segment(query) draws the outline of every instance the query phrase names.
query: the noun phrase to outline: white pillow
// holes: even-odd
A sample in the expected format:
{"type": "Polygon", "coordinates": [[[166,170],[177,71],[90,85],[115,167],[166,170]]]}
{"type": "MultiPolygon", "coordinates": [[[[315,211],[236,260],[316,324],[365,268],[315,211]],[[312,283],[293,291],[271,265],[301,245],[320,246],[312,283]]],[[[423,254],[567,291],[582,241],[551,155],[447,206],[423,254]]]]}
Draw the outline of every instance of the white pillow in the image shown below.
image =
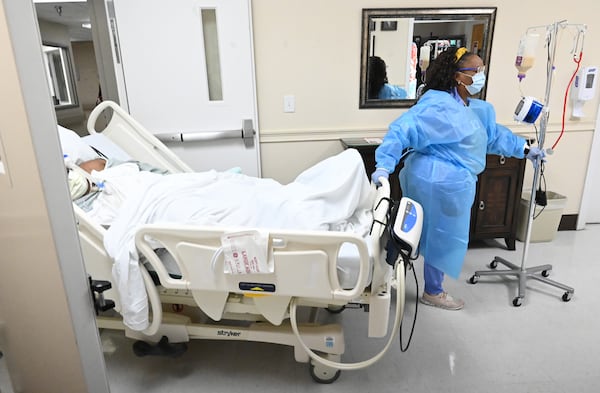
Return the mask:
{"type": "Polygon", "coordinates": [[[127,161],[133,159],[129,155],[116,144],[104,135],[100,133],[90,135],[86,135],[80,139],[90,146],[92,146],[100,152],[110,158],[119,160],[123,161],[127,161]]]}
{"type": "Polygon", "coordinates": [[[66,155],[77,164],[86,161],[98,158],[98,154],[86,143],[81,138],[78,134],[73,131],[58,125],[59,136],[63,154],[66,155]]]}

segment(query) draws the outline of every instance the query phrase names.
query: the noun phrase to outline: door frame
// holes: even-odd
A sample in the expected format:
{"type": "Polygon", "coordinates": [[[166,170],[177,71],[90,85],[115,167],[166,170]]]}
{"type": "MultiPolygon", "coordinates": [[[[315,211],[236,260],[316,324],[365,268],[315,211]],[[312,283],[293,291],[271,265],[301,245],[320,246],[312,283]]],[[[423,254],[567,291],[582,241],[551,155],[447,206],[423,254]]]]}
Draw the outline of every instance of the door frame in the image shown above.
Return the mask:
{"type": "Polygon", "coordinates": [[[580,209],[578,216],[576,228],[578,230],[584,229],[588,219],[589,219],[589,206],[597,201],[598,195],[593,195],[594,191],[596,194],[600,188],[600,184],[598,184],[598,169],[600,165],[600,104],[599,104],[596,111],[597,114],[594,125],[595,125],[593,137],[583,189],[581,200],[580,209]],[[593,179],[594,171],[596,175],[596,179],[593,179]],[[594,181],[597,183],[592,187],[594,181]]]}
{"type": "MultiPolygon", "coordinates": [[[[14,0],[3,0],[5,14],[18,73],[20,77],[22,98],[29,124],[29,128],[40,175],[40,179],[48,212],[48,216],[52,231],[66,298],[87,391],[95,393],[109,393],[109,388],[101,342],[95,320],[95,315],[79,242],[76,223],[64,173],[64,165],[57,131],[50,132],[58,127],[54,107],[49,95],[42,56],[40,34],[35,9],[32,1],[14,0]]],[[[35,356],[47,356],[55,361],[56,354],[47,354],[39,353],[35,356]]]]}

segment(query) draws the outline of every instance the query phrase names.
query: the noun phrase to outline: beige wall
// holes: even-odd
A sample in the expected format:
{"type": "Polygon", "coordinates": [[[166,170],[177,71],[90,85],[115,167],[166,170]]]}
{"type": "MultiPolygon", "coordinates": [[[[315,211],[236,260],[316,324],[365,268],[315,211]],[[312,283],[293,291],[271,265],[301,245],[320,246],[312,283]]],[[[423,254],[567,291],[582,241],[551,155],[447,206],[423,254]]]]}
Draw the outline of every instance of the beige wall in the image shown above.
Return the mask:
{"type": "MultiPolygon", "coordinates": [[[[404,111],[399,109],[358,109],[361,36],[361,8],[386,7],[399,7],[399,2],[390,0],[332,0],[326,1],[254,0],[253,15],[259,119],[263,175],[288,182],[303,169],[328,155],[341,150],[340,137],[382,136],[390,122],[404,111]],[[283,95],[296,95],[296,113],[283,113],[283,95]]],[[[575,5],[550,7],[546,1],[505,0],[484,4],[498,7],[491,59],[489,67],[487,100],[495,105],[499,122],[512,128],[515,132],[530,136],[536,135],[532,127],[517,126],[511,118],[520,95],[514,63],[519,38],[528,27],[550,24],[565,19],[571,23],[588,25],[583,65],[600,65],[600,54],[593,45],[599,38],[598,24],[588,10],[596,8],[595,0],[577,0],[575,5]]],[[[585,104],[586,117],[579,120],[567,119],[566,133],[553,156],[549,158],[545,173],[548,189],[568,196],[565,214],[578,214],[598,103],[598,92],[595,99],[585,104]]],[[[560,131],[562,98],[574,66],[570,52],[572,43],[570,30],[560,33],[557,49],[556,68],[550,103],[550,120],[547,131],[546,148],[555,141],[560,131]]],[[[522,84],[524,94],[543,98],[545,93],[545,64],[543,54],[522,84]]],[[[445,2],[422,0],[402,2],[401,7],[482,6],[480,1],[445,2]]],[[[531,172],[528,166],[525,188],[530,187],[531,172]]]]}
{"type": "Polygon", "coordinates": [[[30,126],[24,104],[3,8],[0,1],[0,83],[2,90],[0,97],[0,139],[6,154],[1,156],[8,173],[0,176],[0,311],[0,323],[3,327],[1,341],[16,392],[87,392],[66,299],[52,231],[40,179],[37,162],[30,135],[30,126]]]}
{"type": "Polygon", "coordinates": [[[93,41],[78,41],[71,43],[73,52],[73,58],[76,77],[78,97],[84,111],[88,114],[95,106],[98,95],[99,83],[98,71],[94,51],[93,41]]]}

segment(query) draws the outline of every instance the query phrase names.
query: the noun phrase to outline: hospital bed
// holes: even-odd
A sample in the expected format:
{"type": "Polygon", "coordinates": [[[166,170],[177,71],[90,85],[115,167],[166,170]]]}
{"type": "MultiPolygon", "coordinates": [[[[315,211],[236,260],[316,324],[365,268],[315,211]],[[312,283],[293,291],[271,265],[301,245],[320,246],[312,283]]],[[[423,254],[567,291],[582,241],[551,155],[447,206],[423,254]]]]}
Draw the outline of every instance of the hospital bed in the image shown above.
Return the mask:
{"type": "MultiPolygon", "coordinates": [[[[144,262],[140,267],[151,311],[151,324],[143,331],[135,331],[124,325],[118,312],[121,306],[118,292],[111,286],[113,261],[104,248],[103,241],[106,228],[90,220],[84,211],[74,204],[76,218],[82,251],[87,271],[94,284],[94,298],[99,307],[97,322],[99,328],[125,330],[125,336],[148,343],[184,343],[194,339],[254,341],[293,346],[296,361],[308,363],[310,375],[318,382],[329,383],[337,379],[341,369],[363,368],[373,362],[366,361],[345,366],[340,361],[345,348],[343,327],[339,324],[318,322],[319,310],[340,311],[349,306],[357,306],[368,312],[368,337],[383,337],[389,334],[392,289],[396,290],[396,312],[394,329],[402,316],[404,303],[404,267],[401,258],[395,270],[385,260],[384,246],[386,239],[390,189],[385,181],[374,193],[372,230],[369,236],[363,237],[347,232],[269,230],[269,246],[274,268],[272,273],[232,275],[224,272],[218,253],[222,236],[229,228],[147,224],[139,227],[135,236],[135,244],[144,262]],[[171,274],[165,259],[177,265],[180,275],[171,274]],[[300,311],[305,311],[306,320],[298,321],[300,311]]],[[[140,124],[115,103],[106,100],[95,108],[88,120],[89,135],[81,139],[108,155],[113,151],[173,172],[191,172],[190,168],[140,124]],[[108,123],[100,133],[95,127],[102,122],[108,123]]]]}

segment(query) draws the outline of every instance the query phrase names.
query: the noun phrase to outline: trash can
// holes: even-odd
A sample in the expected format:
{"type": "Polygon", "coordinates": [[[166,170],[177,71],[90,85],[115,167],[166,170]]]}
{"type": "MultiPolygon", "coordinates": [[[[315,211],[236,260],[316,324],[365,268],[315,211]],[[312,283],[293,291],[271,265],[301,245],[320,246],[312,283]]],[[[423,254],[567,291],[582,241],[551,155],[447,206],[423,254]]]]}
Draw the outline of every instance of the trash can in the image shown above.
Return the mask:
{"type": "MultiPolygon", "coordinates": [[[[546,207],[538,206],[535,207],[534,217],[536,217],[532,222],[532,226],[530,238],[530,242],[548,242],[554,240],[558,229],[567,198],[564,196],[551,191],[546,191],[547,203],[546,207]]],[[[516,238],[521,241],[525,241],[526,235],[527,223],[529,211],[530,191],[524,191],[519,204],[518,213],[518,224],[516,238]]]]}

